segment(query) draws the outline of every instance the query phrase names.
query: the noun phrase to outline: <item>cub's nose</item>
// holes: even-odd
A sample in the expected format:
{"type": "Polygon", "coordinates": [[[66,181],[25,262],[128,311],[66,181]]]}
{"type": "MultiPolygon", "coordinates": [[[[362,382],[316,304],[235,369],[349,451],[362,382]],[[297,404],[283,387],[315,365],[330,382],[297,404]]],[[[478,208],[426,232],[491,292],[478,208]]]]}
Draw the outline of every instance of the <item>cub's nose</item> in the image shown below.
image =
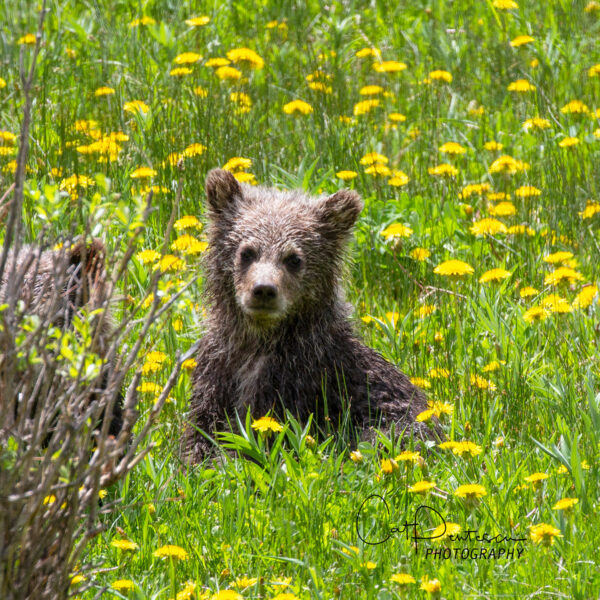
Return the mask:
{"type": "Polygon", "coordinates": [[[277,296],[277,289],[274,285],[261,283],[254,286],[252,291],[253,299],[256,301],[266,303],[273,301],[277,296]]]}

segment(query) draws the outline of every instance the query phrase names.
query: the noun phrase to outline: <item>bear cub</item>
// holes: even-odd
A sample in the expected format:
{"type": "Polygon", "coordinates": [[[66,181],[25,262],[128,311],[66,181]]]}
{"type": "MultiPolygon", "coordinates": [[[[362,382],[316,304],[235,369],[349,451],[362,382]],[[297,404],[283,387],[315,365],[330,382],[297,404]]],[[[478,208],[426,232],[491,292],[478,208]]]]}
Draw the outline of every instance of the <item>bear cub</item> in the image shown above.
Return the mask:
{"type": "Polygon", "coordinates": [[[304,422],[312,412],[318,425],[327,420],[335,427],[347,418],[358,428],[379,427],[386,430],[395,422],[397,431],[411,430],[420,438],[430,437],[428,425],[415,422],[416,415],[427,408],[426,396],[404,374],[357,338],[350,321],[340,282],[347,243],[363,204],[355,191],[341,190],[328,197],[311,197],[300,191],[284,191],[239,183],[229,171],[216,169],[209,172],[206,181],[209,244],[205,267],[205,285],[209,307],[192,382],[190,421],[184,445],[190,459],[197,462],[210,452],[211,444],[197,429],[213,434],[228,427],[227,419],[235,419],[236,410],[243,419],[248,408],[255,419],[269,412],[281,415],[283,406],[304,422]]]}

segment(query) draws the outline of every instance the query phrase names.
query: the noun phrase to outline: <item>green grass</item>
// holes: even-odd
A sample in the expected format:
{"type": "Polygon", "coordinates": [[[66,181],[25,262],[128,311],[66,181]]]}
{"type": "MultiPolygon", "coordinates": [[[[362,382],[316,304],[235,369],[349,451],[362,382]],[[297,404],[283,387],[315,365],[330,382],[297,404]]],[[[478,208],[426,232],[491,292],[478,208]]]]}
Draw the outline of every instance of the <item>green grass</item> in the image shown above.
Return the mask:
{"type": "MultiPolygon", "coordinates": [[[[571,306],[583,286],[599,284],[600,214],[582,215],[588,202],[600,203],[600,75],[588,77],[589,68],[600,62],[600,14],[579,1],[519,2],[519,9],[500,10],[490,1],[328,2],[195,3],[195,11],[173,0],[71,1],[50,1],[37,68],[25,204],[27,237],[33,241],[44,229],[55,237],[90,220],[112,250],[140,207],[144,184],[162,185],[142,248],[160,250],[180,174],[167,158],[196,142],[206,147],[200,155],[185,158],[180,214],[203,216],[203,182],[207,171],[235,157],[250,158],[250,172],[262,183],[326,194],[348,184],[366,200],[353,245],[348,291],[364,340],[410,375],[424,379],[430,399],[451,405],[454,414],[440,417],[449,439],[474,441],[483,451],[473,457],[434,447],[415,463],[401,463],[392,474],[382,473],[381,460],[399,454],[399,444],[381,437],[375,444],[358,444],[364,461],[353,463],[347,443],[290,420],[268,444],[245,426],[246,436],[221,438],[220,444],[252,459],[226,452],[220,462],[185,470],[178,460],[178,436],[183,429],[190,391],[189,375],[183,375],[151,436],[157,447],[108,497],[121,502],[118,510],[102,517],[107,530],[90,545],[85,559],[98,567],[82,597],[174,598],[188,581],[195,582],[197,599],[233,587],[238,577],[258,578],[253,586],[237,589],[243,598],[271,598],[286,591],[300,598],[388,598],[429,596],[419,587],[424,577],[440,580],[442,598],[538,597],[591,599],[600,590],[598,501],[600,422],[599,402],[598,293],[588,308],[571,306]],[[358,509],[371,493],[387,497],[390,524],[401,526],[424,503],[464,529],[527,538],[520,559],[435,560],[425,554],[428,548],[479,547],[478,542],[420,542],[418,549],[400,533],[378,547],[361,543],[354,526],[358,509]],[[476,236],[469,229],[497,205],[483,194],[458,194],[473,182],[510,195],[516,214],[496,217],[507,227],[524,224],[531,232],[476,236]],[[265,60],[261,69],[238,63],[240,81],[222,81],[205,61],[248,46],[265,60]],[[388,157],[388,168],[402,170],[410,179],[403,187],[388,185],[389,177],[366,174],[360,158],[374,150],[388,157]],[[102,162],[77,150],[113,131],[127,135],[115,160],[102,162]],[[542,258],[566,250],[582,279],[546,286],[543,279],[556,268],[542,258]],[[543,321],[527,322],[523,315],[555,292],[567,300],[568,313],[545,311],[543,321]],[[376,59],[355,56],[364,47],[380,48],[382,60],[400,60],[408,66],[400,73],[377,73],[371,66],[376,59]],[[433,273],[434,267],[453,257],[472,265],[475,274],[455,279],[433,273]],[[184,77],[169,76],[176,56],[190,50],[204,55],[184,77]],[[550,546],[532,543],[529,526],[547,522],[561,532],[550,546]],[[530,165],[514,174],[489,172],[493,161],[505,153],[530,165]],[[467,482],[484,485],[487,495],[473,503],[454,496],[455,489],[467,482]],[[60,184],[74,174],[92,177],[92,184],[72,199],[60,184]],[[152,553],[167,543],[186,549],[188,560],[154,558],[152,553]],[[402,223],[414,231],[408,238],[386,241],[380,232],[393,223],[402,223]],[[282,106],[298,98],[313,106],[310,115],[286,115],[282,106]],[[512,275],[501,283],[479,283],[482,274],[492,268],[506,268],[512,275]],[[331,94],[309,88],[306,76],[321,70],[331,94]],[[431,176],[427,170],[444,162],[459,169],[455,177],[431,176]],[[420,480],[435,481],[436,488],[423,497],[407,489],[420,480]],[[528,79],[536,91],[512,93],[506,89],[515,79],[528,79]],[[549,128],[524,130],[523,121],[536,116],[549,120],[549,128]],[[439,147],[452,140],[466,149],[458,157],[440,153],[439,147]],[[145,114],[124,112],[123,104],[138,99],[150,107],[145,114]],[[354,117],[355,104],[376,97],[380,106],[354,117]],[[129,176],[140,166],[152,167],[157,175],[141,182],[129,176]],[[575,98],[588,106],[584,115],[560,110],[575,98]],[[565,496],[579,501],[569,514],[552,507],[565,496]],[[128,553],[110,545],[123,536],[139,545],[128,553]],[[418,582],[402,588],[389,577],[407,572],[418,582]],[[243,113],[230,93],[247,93],[252,105],[243,113]],[[184,20],[201,14],[211,17],[207,26],[189,27],[184,20]],[[540,189],[540,196],[520,197],[514,193],[525,184],[540,189]],[[451,72],[452,81],[427,80],[434,68],[451,72]],[[109,588],[121,578],[135,583],[129,594],[109,588]],[[385,94],[360,96],[365,85],[381,85],[385,94]],[[535,41],[513,48],[509,41],[528,33],[535,41]],[[335,176],[341,170],[354,170],[358,177],[345,183],[335,176]],[[524,478],[539,471],[549,477],[535,486],[524,478]],[[416,247],[431,253],[423,262],[410,256],[416,247]],[[580,139],[575,147],[558,146],[566,136],[580,139]],[[539,290],[532,298],[519,296],[525,285],[539,290]],[[486,150],[485,143],[494,140],[504,145],[501,150],[486,150]],[[129,26],[146,14],[155,24],[129,26]],[[112,87],[112,95],[94,96],[100,86],[112,87]],[[388,114],[401,112],[407,120],[392,123],[388,114]],[[427,317],[418,314],[426,304],[436,307],[427,317]],[[449,377],[434,377],[433,369],[445,369],[449,377]]],[[[18,134],[22,115],[18,64],[21,51],[26,65],[32,49],[16,40],[37,27],[35,8],[29,0],[13,0],[0,6],[0,129],[18,134]]],[[[167,360],[200,336],[201,280],[183,296],[171,319],[144,349],[166,352],[167,360]]],[[[141,299],[148,286],[152,267],[134,259],[121,292],[141,299]]],[[[161,283],[165,296],[199,273],[198,259],[186,257],[186,268],[161,283]]],[[[0,153],[0,194],[12,183],[12,154],[0,153]]],[[[382,531],[382,507],[364,512],[366,523],[382,531]]],[[[142,394],[140,410],[149,410],[153,395],[142,394]]],[[[161,368],[144,379],[163,383],[161,368]]],[[[423,531],[438,524],[424,517],[423,531]]]]}

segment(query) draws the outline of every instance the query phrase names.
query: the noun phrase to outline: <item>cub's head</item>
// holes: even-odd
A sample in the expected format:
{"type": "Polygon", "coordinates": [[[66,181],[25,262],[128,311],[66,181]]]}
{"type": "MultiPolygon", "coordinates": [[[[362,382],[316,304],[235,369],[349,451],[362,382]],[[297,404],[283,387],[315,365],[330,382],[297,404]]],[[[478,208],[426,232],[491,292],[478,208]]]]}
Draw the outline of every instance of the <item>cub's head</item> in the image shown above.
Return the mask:
{"type": "Polygon", "coordinates": [[[214,304],[224,303],[238,312],[253,325],[262,329],[271,328],[292,315],[311,312],[328,303],[337,294],[337,282],[348,237],[362,208],[361,200],[355,191],[341,190],[328,197],[315,198],[298,191],[287,192],[274,189],[241,184],[227,171],[216,169],[207,174],[206,190],[210,222],[207,285],[214,304]]]}

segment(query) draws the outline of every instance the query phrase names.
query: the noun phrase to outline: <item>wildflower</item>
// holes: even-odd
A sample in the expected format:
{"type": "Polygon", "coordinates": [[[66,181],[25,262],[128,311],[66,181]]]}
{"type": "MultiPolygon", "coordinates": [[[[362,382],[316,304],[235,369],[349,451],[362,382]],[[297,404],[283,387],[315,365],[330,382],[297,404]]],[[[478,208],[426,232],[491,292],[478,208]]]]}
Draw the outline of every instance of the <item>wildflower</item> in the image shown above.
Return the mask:
{"type": "Polygon", "coordinates": [[[357,51],[355,55],[359,58],[372,57],[378,58],[381,54],[380,50],[376,48],[364,48],[358,51],[357,51]]]}
{"type": "Polygon", "coordinates": [[[549,120],[542,118],[538,117],[534,117],[526,120],[523,124],[523,128],[527,131],[531,129],[541,129],[539,130],[550,128],[551,124],[549,120]]]}
{"type": "Polygon", "coordinates": [[[173,255],[167,254],[162,257],[156,267],[162,271],[160,272],[175,271],[182,270],[185,266],[185,262],[181,259],[173,255]]]}
{"type": "Polygon", "coordinates": [[[566,512],[570,511],[578,502],[578,498],[563,498],[557,502],[553,507],[553,510],[563,510],[566,512]]]}
{"type": "Polygon", "coordinates": [[[470,184],[464,187],[459,194],[460,199],[468,199],[471,195],[476,194],[481,195],[485,192],[490,191],[490,185],[487,183],[483,183],[479,184],[470,184]]]}
{"type": "Polygon", "coordinates": [[[355,450],[350,453],[350,457],[353,462],[356,463],[362,463],[364,459],[363,455],[362,454],[359,450],[355,450]]]}
{"type": "Polygon", "coordinates": [[[189,555],[184,549],[178,546],[174,545],[166,545],[157,549],[153,554],[154,557],[159,558],[165,558],[170,557],[175,558],[181,560],[187,560],[189,555]]]}
{"type": "Polygon", "coordinates": [[[545,473],[541,472],[537,472],[525,477],[524,480],[529,483],[537,484],[544,480],[549,478],[549,475],[545,473]]]}
{"type": "Polygon", "coordinates": [[[590,199],[587,203],[586,208],[581,212],[579,214],[582,219],[587,219],[592,218],[595,214],[600,213],[600,203],[592,202],[590,199]]]}
{"type": "Polygon", "coordinates": [[[459,172],[457,168],[448,164],[444,163],[434,167],[428,168],[428,174],[435,176],[444,176],[453,177],[457,176],[459,172]]]}
{"type": "Polygon", "coordinates": [[[204,26],[210,22],[210,17],[206,16],[197,16],[199,17],[194,17],[186,20],[185,23],[189,26],[195,27],[199,27],[204,26]]]}
{"type": "Polygon", "coordinates": [[[542,192],[537,188],[533,186],[522,186],[515,190],[515,196],[523,198],[534,197],[540,196],[542,192]]]}
{"type": "Polygon", "coordinates": [[[417,482],[413,485],[408,487],[408,491],[412,493],[422,494],[424,495],[436,486],[435,481],[429,481],[424,480],[417,482]]]}
{"type": "Polygon", "coordinates": [[[380,86],[376,85],[367,85],[369,86],[364,86],[359,90],[359,94],[362,95],[377,95],[383,92],[384,88],[380,86]]]}
{"type": "Polygon", "coordinates": [[[127,102],[123,105],[123,110],[130,113],[134,114],[139,113],[146,114],[149,110],[149,106],[142,101],[138,100],[127,102]]]}
{"type": "Polygon", "coordinates": [[[560,141],[558,145],[560,146],[558,147],[564,148],[571,147],[576,145],[579,144],[580,140],[578,138],[574,137],[566,137],[560,141]]]}
{"type": "Polygon", "coordinates": [[[598,287],[595,285],[590,285],[583,288],[577,296],[573,302],[573,308],[587,308],[593,303],[594,299],[598,294],[598,287]]]}
{"type": "Polygon", "coordinates": [[[578,100],[572,100],[560,109],[563,114],[585,114],[589,113],[589,108],[582,102],[578,100]]]}
{"type": "Polygon", "coordinates": [[[134,20],[129,23],[129,27],[133,28],[135,27],[148,25],[152,25],[156,24],[156,20],[151,17],[147,16],[142,17],[134,20]]]}
{"type": "Polygon", "coordinates": [[[340,179],[341,179],[345,181],[353,179],[357,177],[358,173],[354,171],[347,170],[343,170],[338,172],[337,171],[336,176],[340,179]]]}
{"type": "Polygon", "coordinates": [[[457,497],[464,498],[468,500],[472,500],[480,498],[488,494],[485,487],[479,484],[466,484],[460,486],[456,489],[454,493],[457,497]]]}
{"type": "Polygon", "coordinates": [[[464,154],[467,150],[457,142],[447,142],[440,147],[439,150],[441,153],[445,153],[449,154],[454,155],[464,154]]]}
{"type": "Polygon", "coordinates": [[[435,305],[429,305],[427,304],[420,307],[418,312],[419,318],[424,318],[431,315],[436,309],[435,305]]]}
{"type": "Polygon", "coordinates": [[[520,297],[523,298],[534,296],[538,295],[540,291],[535,288],[530,286],[526,286],[520,290],[520,297]]]}
{"type": "Polygon", "coordinates": [[[415,420],[418,422],[425,422],[431,419],[435,414],[434,410],[432,409],[428,409],[424,411],[423,411],[416,416],[415,420]]]}
{"type": "Polygon", "coordinates": [[[494,140],[492,140],[485,143],[484,144],[484,148],[489,151],[499,151],[504,147],[503,144],[498,142],[494,140]]]}
{"type": "Polygon", "coordinates": [[[139,547],[137,543],[124,539],[119,539],[117,540],[112,540],[110,545],[120,550],[127,551],[136,551],[139,547]]]}
{"type": "Polygon", "coordinates": [[[413,584],[416,582],[415,578],[409,574],[399,573],[401,574],[393,574],[389,580],[402,586],[409,584],[413,584]]]}
{"type": "Polygon", "coordinates": [[[431,256],[431,252],[427,249],[423,248],[415,248],[409,253],[410,257],[421,262],[426,260],[427,258],[431,256]]]}
{"type": "Polygon", "coordinates": [[[484,283],[495,281],[501,281],[511,276],[513,274],[505,269],[499,268],[495,268],[497,269],[488,270],[480,277],[479,282],[484,283]]]}
{"type": "Polygon", "coordinates": [[[513,47],[519,47],[535,41],[533,37],[528,35],[520,35],[510,41],[510,45],[513,47]]]}
{"type": "Polygon", "coordinates": [[[264,60],[254,51],[248,48],[239,48],[230,50],[226,54],[227,58],[234,63],[245,63],[249,66],[255,69],[260,69],[264,67],[264,60]]]}
{"type": "Polygon", "coordinates": [[[428,579],[426,576],[422,578],[421,583],[420,589],[427,592],[433,594],[438,594],[441,590],[441,584],[438,579],[428,579]]]}
{"type": "Polygon", "coordinates": [[[256,185],[257,183],[256,179],[254,174],[250,173],[242,172],[234,172],[233,175],[239,182],[243,183],[247,183],[252,185],[256,185]]]}
{"type": "Polygon", "coordinates": [[[143,264],[148,264],[156,262],[160,258],[161,254],[154,250],[149,249],[138,252],[135,258],[143,264]]]}
{"type": "Polygon", "coordinates": [[[376,72],[383,73],[400,72],[406,69],[407,65],[404,63],[396,61],[384,61],[382,62],[377,62],[373,63],[372,67],[376,72]]]}
{"type": "Polygon", "coordinates": [[[388,119],[393,122],[402,122],[406,121],[406,116],[400,113],[395,112],[388,114],[388,119]]]}
{"type": "Polygon", "coordinates": [[[326,94],[331,94],[332,92],[332,87],[325,84],[325,83],[318,81],[314,81],[309,83],[308,82],[308,87],[313,90],[316,91],[322,92],[326,94]]]}
{"type": "Polygon", "coordinates": [[[572,259],[573,257],[573,253],[566,251],[560,251],[553,253],[543,257],[543,261],[551,264],[563,263],[572,259]]]}
{"type": "Polygon", "coordinates": [[[236,579],[234,583],[235,587],[240,588],[245,588],[250,587],[254,585],[258,582],[258,578],[252,578],[242,577],[237,579],[236,579]]]}
{"type": "Polygon", "coordinates": [[[386,164],[389,162],[388,158],[380,154],[375,152],[371,152],[363,156],[360,160],[360,165],[371,165],[379,163],[382,164],[386,164]]]}
{"type": "Polygon", "coordinates": [[[429,403],[430,408],[437,417],[440,417],[445,414],[451,415],[454,411],[454,407],[450,404],[445,402],[439,401],[434,401],[433,403],[429,403]]]}
{"type": "Polygon", "coordinates": [[[231,61],[223,57],[215,57],[208,59],[205,64],[206,67],[216,68],[230,65],[231,61]]]}
{"type": "Polygon", "coordinates": [[[78,584],[86,580],[86,578],[82,575],[78,574],[76,575],[75,575],[71,578],[70,585],[73,586],[78,584]]]}
{"type": "Polygon", "coordinates": [[[431,388],[431,384],[427,379],[418,377],[411,377],[410,380],[412,384],[423,389],[427,389],[431,388]]]}
{"type": "Polygon", "coordinates": [[[535,544],[542,544],[545,546],[550,546],[554,544],[554,537],[562,537],[559,530],[549,524],[541,523],[539,524],[530,526],[530,537],[535,544]]]}
{"type": "Polygon", "coordinates": [[[177,220],[174,224],[174,228],[178,231],[185,229],[192,228],[201,229],[202,225],[196,216],[186,215],[177,220]]]}
{"type": "Polygon", "coordinates": [[[470,380],[471,385],[480,389],[494,391],[497,389],[494,383],[476,374],[475,375],[471,375],[470,380]]]}
{"type": "Polygon", "coordinates": [[[4,79],[0,77],[0,89],[3,89],[7,85],[5,80],[4,79]]]}
{"type": "Polygon", "coordinates": [[[36,43],[36,35],[31,33],[29,33],[19,38],[16,43],[19,45],[35,45],[36,43]]]}
{"type": "Polygon", "coordinates": [[[252,422],[252,429],[259,431],[261,433],[268,433],[272,432],[276,433],[283,430],[283,426],[270,416],[264,416],[259,419],[252,422]]]}
{"type": "Polygon", "coordinates": [[[173,250],[182,252],[187,255],[195,255],[204,252],[207,248],[207,242],[201,241],[190,235],[186,234],[179,237],[171,244],[171,249],[173,250]]]}
{"type": "Polygon", "coordinates": [[[518,9],[518,4],[513,0],[493,0],[493,6],[498,9],[503,10],[507,10],[518,9]]]}
{"type": "Polygon", "coordinates": [[[283,106],[284,113],[289,114],[299,113],[300,114],[307,115],[313,112],[312,106],[308,103],[301,100],[295,100],[288,103],[283,106]]]}
{"type": "Polygon", "coordinates": [[[443,81],[447,83],[451,83],[453,78],[451,73],[447,71],[443,70],[435,70],[430,72],[428,76],[429,80],[439,81],[443,81]]]}
{"type": "Polygon", "coordinates": [[[526,311],[523,316],[524,320],[528,323],[532,323],[534,321],[539,321],[543,320],[548,316],[546,310],[542,307],[538,306],[534,306],[526,311]]]}
{"type": "Polygon", "coordinates": [[[388,475],[399,470],[399,466],[394,459],[381,459],[381,472],[388,475]]]}
{"type": "Polygon", "coordinates": [[[447,522],[440,525],[433,530],[431,537],[435,542],[440,542],[449,537],[458,534],[462,529],[460,525],[455,523],[447,522]]]}
{"type": "Polygon", "coordinates": [[[252,165],[252,160],[247,158],[241,157],[233,157],[226,162],[222,169],[232,172],[249,169],[252,165]]]}
{"type": "Polygon", "coordinates": [[[136,584],[132,581],[127,579],[120,579],[122,580],[117,580],[112,583],[111,587],[116,590],[121,591],[125,590],[125,591],[134,589],[136,584]]]}
{"type": "Polygon", "coordinates": [[[367,562],[360,563],[360,565],[362,568],[366,568],[368,570],[372,570],[376,568],[376,563],[375,563],[371,561],[367,561],[367,562]]]}
{"type": "Polygon", "coordinates": [[[95,90],[94,94],[96,97],[100,97],[104,96],[113,95],[115,94],[115,90],[113,88],[105,86],[101,86],[95,90]]]}
{"type": "Polygon", "coordinates": [[[588,75],[591,79],[591,77],[595,77],[600,75],[600,64],[597,64],[589,68],[588,73],[588,75]]]}
{"type": "Polygon", "coordinates": [[[153,169],[149,167],[140,167],[133,171],[130,176],[132,179],[147,178],[153,177],[157,175],[157,172],[153,169]]]}
{"type": "Polygon", "coordinates": [[[563,298],[556,294],[552,294],[543,299],[543,303],[544,307],[551,312],[556,313],[566,313],[570,312],[574,309],[565,298],[563,298]]]}
{"type": "Polygon", "coordinates": [[[545,277],[544,284],[547,285],[555,285],[566,279],[570,284],[577,280],[581,282],[584,278],[582,274],[568,267],[560,267],[553,272],[549,274],[545,277]]]}
{"type": "Polygon", "coordinates": [[[400,223],[396,223],[389,226],[380,233],[386,240],[392,237],[396,238],[401,237],[410,237],[414,231],[412,229],[400,223]]]}
{"type": "Polygon", "coordinates": [[[210,597],[210,600],[243,600],[243,596],[239,594],[233,590],[222,590],[210,597]]]}
{"type": "Polygon", "coordinates": [[[471,275],[474,271],[473,267],[463,261],[452,259],[451,260],[445,261],[434,268],[434,273],[442,275],[454,276],[471,275]]]}
{"type": "Polygon", "coordinates": [[[219,79],[226,80],[239,80],[243,74],[239,70],[233,67],[227,66],[222,66],[216,69],[215,73],[219,79]]]}
{"type": "Polygon", "coordinates": [[[78,195],[78,188],[86,189],[91,186],[95,184],[94,180],[84,175],[73,175],[66,178],[61,181],[59,187],[62,190],[68,192],[72,199],[77,199],[78,195]]]}
{"type": "Polygon", "coordinates": [[[489,171],[491,174],[500,173],[514,174],[520,171],[527,170],[529,167],[528,163],[523,162],[508,155],[502,155],[493,162],[490,166],[489,171]]]}
{"type": "Polygon", "coordinates": [[[390,176],[392,173],[391,169],[384,164],[376,163],[366,168],[365,171],[366,174],[377,176],[390,176]]]}
{"type": "Polygon", "coordinates": [[[596,0],[590,0],[587,4],[584,9],[585,12],[589,13],[596,12],[600,11],[600,3],[596,0]]]}
{"type": "Polygon", "coordinates": [[[488,235],[507,234],[507,227],[501,222],[494,218],[485,218],[478,221],[474,222],[469,231],[475,235],[488,235]]]}
{"type": "Polygon", "coordinates": [[[185,67],[179,67],[172,69],[169,73],[169,75],[173,77],[180,77],[188,75],[193,73],[192,69],[185,67]]]}
{"type": "Polygon", "coordinates": [[[524,79],[519,79],[509,84],[508,91],[521,92],[527,92],[536,90],[536,86],[524,79]]]}
{"type": "Polygon", "coordinates": [[[501,202],[496,205],[491,207],[490,207],[489,211],[491,216],[496,217],[511,216],[516,214],[516,207],[510,202],[501,202]]]}
{"type": "Polygon", "coordinates": [[[353,108],[353,112],[354,116],[360,116],[368,113],[372,110],[380,105],[380,100],[376,99],[367,100],[361,101],[355,104],[353,108]]]}
{"type": "Polygon", "coordinates": [[[187,157],[192,157],[201,155],[205,152],[207,148],[203,144],[197,143],[193,143],[185,148],[181,155],[187,157]]]}

